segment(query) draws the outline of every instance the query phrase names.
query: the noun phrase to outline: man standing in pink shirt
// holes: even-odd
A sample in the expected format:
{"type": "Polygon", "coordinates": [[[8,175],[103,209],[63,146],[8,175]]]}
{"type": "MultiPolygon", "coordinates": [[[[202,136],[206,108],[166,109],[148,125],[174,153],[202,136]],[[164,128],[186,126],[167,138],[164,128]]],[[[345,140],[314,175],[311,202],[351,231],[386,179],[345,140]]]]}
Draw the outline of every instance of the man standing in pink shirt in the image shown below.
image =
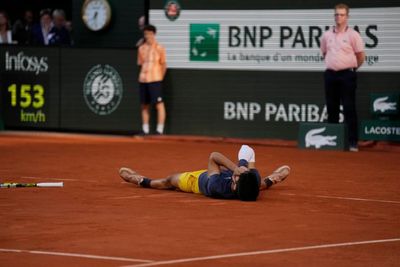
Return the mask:
{"type": "Polygon", "coordinates": [[[339,123],[340,104],[343,105],[344,116],[348,131],[349,143],[349,151],[358,151],[358,125],[356,107],[356,102],[355,98],[357,85],[357,77],[356,70],[363,64],[365,56],[364,47],[364,43],[359,33],[348,26],[349,8],[346,4],[339,4],[335,6],[335,21],[336,25],[322,36],[321,43],[321,51],[325,58],[326,70],[324,74],[325,84],[325,92],[328,116],[328,123],[339,123]]]}

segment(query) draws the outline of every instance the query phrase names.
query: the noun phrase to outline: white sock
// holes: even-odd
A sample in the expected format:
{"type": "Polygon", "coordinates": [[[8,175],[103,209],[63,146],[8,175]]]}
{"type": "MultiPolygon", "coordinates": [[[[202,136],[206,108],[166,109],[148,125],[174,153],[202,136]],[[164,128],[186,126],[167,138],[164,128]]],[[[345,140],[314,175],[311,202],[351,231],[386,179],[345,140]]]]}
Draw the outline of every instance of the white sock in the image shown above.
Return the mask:
{"type": "Polygon", "coordinates": [[[157,124],[156,132],[157,131],[159,133],[163,134],[164,130],[164,124],[157,124]]]}
{"type": "Polygon", "coordinates": [[[249,162],[255,162],[255,155],[254,151],[250,146],[246,145],[242,145],[238,153],[238,160],[244,159],[249,162]]]}
{"type": "Polygon", "coordinates": [[[142,129],[145,134],[149,134],[149,124],[142,124],[142,129]]]}

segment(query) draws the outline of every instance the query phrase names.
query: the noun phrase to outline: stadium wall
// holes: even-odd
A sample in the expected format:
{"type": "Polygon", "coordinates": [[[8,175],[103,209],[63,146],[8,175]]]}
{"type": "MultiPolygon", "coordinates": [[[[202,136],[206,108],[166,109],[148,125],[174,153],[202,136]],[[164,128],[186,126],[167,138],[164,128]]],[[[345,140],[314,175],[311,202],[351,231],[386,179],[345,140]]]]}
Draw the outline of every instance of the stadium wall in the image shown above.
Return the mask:
{"type": "MultiPolygon", "coordinates": [[[[150,12],[150,22],[158,27],[158,39],[167,49],[168,73],[165,86],[168,113],[168,132],[176,134],[192,134],[239,137],[296,139],[299,122],[325,122],[327,116],[325,106],[323,80],[324,63],[319,50],[319,37],[334,23],[333,10],[336,1],[263,1],[259,0],[241,1],[159,1],[151,1],[150,12]],[[179,4],[178,13],[168,13],[170,3],[179,4]]],[[[375,92],[400,92],[400,54],[398,48],[400,44],[400,4],[396,1],[373,2],[369,1],[347,1],[351,7],[350,25],[360,32],[366,44],[367,59],[364,65],[358,72],[357,106],[360,121],[371,117],[370,112],[370,93],[375,92]]]]}
{"type": "Polygon", "coordinates": [[[140,114],[137,83],[138,69],[136,65],[136,50],[130,49],[42,48],[23,47],[19,46],[0,46],[0,59],[2,63],[0,69],[0,112],[6,129],[22,129],[97,132],[116,133],[136,133],[140,128],[140,114]]]}
{"type": "Polygon", "coordinates": [[[138,25],[138,21],[140,17],[146,14],[145,5],[145,1],[119,0],[108,0],[111,7],[111,21],[107,28],[104,29],[97,32],[90,31],[84,24],[82,18],[82,7],[85,1],[83,0],[72,0],[72,11],[73,38],[76,46],[82,47],[103,48],[134,48],[137,41],[141,38],[142,34],[138,25]]]}
{"type": "MultiPolygon", "coordinates": [[[[163,86],[168,115],[166,133],[174,134],[261,138],[297,139],[298,122],[324,122],[326,114],[323,86],[323,63],[318,55],[318,45],[315,36],[309,37],[310,32],[318,33],[333,23],[332,6],[337,2],[327,1],[281,1],[277,4],[269,1],[177,1],[181,6],[179,17],[174,20],[168,19],[165,14],[166,1],[150,1],[150,22],[157,26],[159,40],[167,48],[168,72],[163,86]],[[206,60],[200,59],[201,53],[195,55],[189,49],[194,47],[192,32],[199,32],[204,24],[219,24],[218,56],[212,55],[206,60]],[[274,57],[278,52],[280,58],[274,62],[274,57]],[[233,18],[231,12],[239,10],[233,18]],[[260,35],[264,38],[262,48],[260,35]]],[[[5,129],[29,129],[94,132],[133,133],[140,131],[140,118],[137,77],[136,49],[38,48],[14,46],[0,46],[0,111],[5,129]],[[102,83],[109,91],[99,92],[97,85],[102,83]]],[[[370,94],[382,92],[400,92],[400,63],[399,4],[395,1],[383,1],[376,4],[369,1],[349,1],[355,21],[367,45],[368,60],[358,73],[359,79],[357,97],[359,120],[370,119],[370,94]],[[384,9],[375,9],[375,4],[384,9]]],[[[81,6],[74,1],[74,10],[81,6]]]]}

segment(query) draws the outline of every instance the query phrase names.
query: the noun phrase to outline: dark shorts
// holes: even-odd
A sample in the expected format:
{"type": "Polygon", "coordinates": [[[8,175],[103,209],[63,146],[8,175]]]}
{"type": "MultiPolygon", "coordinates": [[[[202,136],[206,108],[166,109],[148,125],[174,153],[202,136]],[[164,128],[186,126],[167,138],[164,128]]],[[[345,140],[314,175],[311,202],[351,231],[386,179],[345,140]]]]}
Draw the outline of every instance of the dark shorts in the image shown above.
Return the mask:
{"type": "Polygon", "coordinates": [[[141,104],[154,104],[163,102],[162,91],[162,82],[153,82],[149,83],[140,83],[139,90],[140,88],[140,98],[141,104]]]}

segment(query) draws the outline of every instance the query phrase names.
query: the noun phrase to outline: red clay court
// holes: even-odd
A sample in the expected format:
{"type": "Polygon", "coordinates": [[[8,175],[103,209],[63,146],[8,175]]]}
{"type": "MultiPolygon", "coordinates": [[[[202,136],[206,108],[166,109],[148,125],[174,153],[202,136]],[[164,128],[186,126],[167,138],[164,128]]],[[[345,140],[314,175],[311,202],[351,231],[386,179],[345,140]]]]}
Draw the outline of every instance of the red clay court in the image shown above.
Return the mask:
{"type": "Polygon", "coordinates": [[[27,133],[21,134],[3,132],[0,136],[0,182],[64,182],[64,188],[20,188],[0,189],[0,266],[183,266],[400,266],[400,154],[398,149],[380,148],[361,149],[359,153],[302,150],[290,145],[267,145],[260,143],[248,143],[255,148],[257,167],[262,175],[267,175],[280,165],[289,164],[293,171],[286,181],[262,193],[256,203],[212,199],[197,195],[170,191],[160,191],[138,188],[123,182],[118,175],[118,169],[122,166],[130,167],[150,177],[162,177],[168,174],[205,168],[210,151],[220,151],[235,160],[241,143],[223,140],[190,140],[119,137],[27,133]]]}

